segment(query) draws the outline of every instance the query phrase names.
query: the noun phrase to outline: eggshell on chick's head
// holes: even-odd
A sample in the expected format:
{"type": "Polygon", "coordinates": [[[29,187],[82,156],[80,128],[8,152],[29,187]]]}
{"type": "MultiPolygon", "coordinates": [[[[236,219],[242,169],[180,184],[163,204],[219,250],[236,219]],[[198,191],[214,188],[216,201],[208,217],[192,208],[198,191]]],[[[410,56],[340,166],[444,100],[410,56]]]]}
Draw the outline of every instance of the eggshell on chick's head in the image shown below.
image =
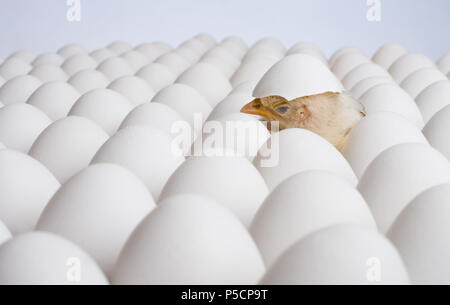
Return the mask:
{"type": "Polygon", "coordinates": [[[83,250],[73,243],[59,236],[44,232],[32,232],[15,237],[4,244],[0,247],[0,285],[108,285],[108,281],[102,271],[94,260],[83,250]],[[70,272],[72,267],[75,272],[70,272]]]}
{"type": "Polygon", "coordinates": [[[61,185],[46,167],[37,161],[25,154],[15,151],[6,149],[2,149],[0,153],[0,211],[1,219],[13,234],[17,234],[27,232],[33,230],[37,222],[40,215],[48,202],[61,185]]]}
{"type": "Polygon", "coordinates": [[[62,81],[55,82],[50,82],[43,85],[33,93],[27,101],[27,103],[40,109],[53,121],[61,119],[67,116],[67,115],[74,104],[80,96],[80,93],[71,85],[62,81]]]}
{"type": "Polygon", "coordinates": [[[0,220],[0,246],[9,239],[11,238],[11,234],[10,232],[4,223],[0,220]]]}
{"type": "Polygon", "coordinates": [[[68,81],[68,83],[75,87],[80,93],[80,94],[84,94],[94,89],[106,88],[110,82],[103,73],[96,70],[84,70],[77,73],[71,77],[68,81]]]}
{"type": "Polygon", "coordinates": [[[418,285],[446,285],[450,283],[450,277],[447,271],[450,270],[450,265],[448,259],[450,255],[450,250],[448,246],[450,243],[450,207],[448,203],[450,199],[450,184],[444,184],[430,189],[424,192],[414,199],[400,215],[395,222],[387,235],[392,241],[399,251],[403,258],[407,267],[412,283],[418,285]]]}
{"type": "Polygon", "coordinates": [[[174,173],[169,179],[161,194],[161,200],[177,194],[190,193],[198,194],[207,196],[215,200],[233,212],[241,221],[244,225],[248,226],[265,198],[269,192],[263,178],[249,161],[242,157],[193,157],[186,160],[174,173]]]}
{"type": "Polygon", "coordinates": [[[411,95],[412,98],[414,99],[424,90],[429,86],[439,81],[448,80],[445,74],[444,74],[435,68],[424,68],[415,72],[410,75],[402,82],[400,86],[411,95]]]}
{"type": "Polygon", "coordinates": [[[373,62],[381,66],[387,70],[388,70],[393,63],[402,56],[406,54],[407,50],[402,46],[398,44],[388,43],[390,44],[386,44],[379,48],[372,58],[373,62]]]}
{"type": "Polygon", "coordinates": [[[369,208],[363,198],[353,185],[341,177],[335,175],[325,171],[306,171],[293,176],[287,179],[274,189],[266,199],[253,220],[250,231],[258,246],[264,258],[266,266],[271,266],[282,253],[298,241],[314,231],[339,223],[356,223],[376,230],[376,225],[369,208]]]}
{"type": "Polygon", "coordinates": [[[107,88],[117,92],[128,98],[129,101],[135,106],[150,102],[155,93],[146,81],[138,77],[132,76],[124,76],[126,77],[119,78],[110,84],[107,88]]]}
{"type": "Polygon", "coordinates": [[[254,285],[264,275],[265,269],[261,256],[255,244],[246,229],[233,214],[213,200],[196,195],[181,194],[161,201],[156,209],[141,222],[124,247],[112,278],[113,284],[187,284],[191,285],[218,284],[234,284],[254,285]]]}
{"type": "Polygon", "coordinates": [[[409,53],[402,56],[393,63],[389,69],[389,72],[395,81],[400,84],[402,82],[410,75],[416,71],[422,68],[435,67],[435,65],[429,58],[422,54],[409,53]]]}
{"type": "Polygon", "coordinates": [[[377,157],[369,166],[360,180],[358,188],[366,200],[370,207],[381,232],[386,233],[401,212],[418,194],[431,187],[441,184],[450,182],[450,163],[443,155],[428,145],[413,143],[407,143],[394,146],[386,150],[377,157]]]}
{"type": "Polygon", "coordinates": [[[441,110],[445,107],[450,104],[450,81],[440,81],[433,84],[426,88],[416,99],[416,103],[422,114],[425,124],[427,124],[432,117],[441,110]]]}
{"type": "Polygon", "coordinates": [[[260,284],[265,285],[327,285],[375,285],[379,284],[392,285],[406,285],[410,283],[405,265],[397,251],[390,241],[376,231],[349,224],[342,224],[322,229],[301,240],[282,255],[267,273],[260,284]]]}
{"type": "Polygon", "coordinates": [[[277,134],[274,134],[260,150],[253,163],[262,175],[270,190],[272,190],[283,181],[293,175],[303,171],[316,170],[323,170],[332,172],[345,178],[355,186],[357,183],[357,179],[351,167],[339,151],[331,144],[321,137],[305,129],[286,129],[277,134]]]}
{"type": "Polygon", "coordinates": [[[428,122],[423,131],[431,146],[432,146],[439,151],[446,157],[450,160],[450,144],[448,140],[450,129],[450,105],[445,107],[436,114],[434,115],[432,119],[428,122]]]}
{"type": "Polygon", "coordinates": [[[181,153],[177,153],[172,146],[173,139],[170,135],[158,129],[153,128],[149,126],[130,126],[119,131],[106,142],[99,150],[91,162],[92,164],[101,163],[112,163],[120,165],[127,168],[140,178],[141,178],[155,199],[158,199],[161,191],[167,181],[172,174],[185,160],[181,153]]]}
{"type": "Polygon", "coordinates": [[[358,177],[362,176],[369,165],[378,155],[387,149],[395,145],[403,143],[417,143],[428,144],[427,140],[420,130],[410,122],[403,117],[397,114],[389,112],[378,112],[369,115],[362,119],[353,129],[349,137],[347,145],[344,149],[343,154],[350,164],[358,177]]]}
{"type": "Polygon", "coordinates": [[[33,76],[29,75],[22,75],[9,80],[0,88],[0,98],[5,105],[8,105],[16,103],[25,103],[35,90],[39,88],[43,84],[40,80],[33,76]]]}
{"type": "Polygon", "coordinates": [[[318,94],[326,92],[343,92],[344,90],[342,85],[329,69],[319,60],[312,56],[300,54],[296,54],[285,57],[273,66],[262,78],[254,90],[253,96],[260,98],[274,95],[278,95],[290,100],[300,97],[318,94]]]}
{"type": "Polygon", "coordinates": [[[155,202],[142,181],[126,169],[120,166],[112,164],[97,164],[89,167],[80,172],[61,187],[48,204],[41,216],[37,225],[36,229],[57,234],[74,242],[87,251],[99,264],[106,274],[110,275],[115,265],[121,249],[132,232],[139,223],[155,206],[155,202]]]}
{"type": "Polygon", "coordinates": [[[63,184],[71,177],[79,171],[88,166],[92,158],[100,147],[106,142],[108,136],[102,128],[87,118],[70,116],[55,122],[42,132],[29,151],[29,155],[36,159],[46,166],[56,177],[63,184]]]}
{"type": "Polygon", "coordinates": [[[141,78],[147,81],[151,88],[156,92],[171,84],[175,81],[176,77],[165,65],[160,64],[156,63],[153,63],[145,66],[136,73],[136,76],[141,78]]]}
{"type": "Polygon", "coordinates": [[[106,131],[107,135],[113,135],[118,129],[123,120],[133,108],[132,104],[122,95],[110,89],[96,89],[85,94],[78,99],[73,106],[68,115],[71,116],[78,116],[87,118],[95,122],[106,131]]]}

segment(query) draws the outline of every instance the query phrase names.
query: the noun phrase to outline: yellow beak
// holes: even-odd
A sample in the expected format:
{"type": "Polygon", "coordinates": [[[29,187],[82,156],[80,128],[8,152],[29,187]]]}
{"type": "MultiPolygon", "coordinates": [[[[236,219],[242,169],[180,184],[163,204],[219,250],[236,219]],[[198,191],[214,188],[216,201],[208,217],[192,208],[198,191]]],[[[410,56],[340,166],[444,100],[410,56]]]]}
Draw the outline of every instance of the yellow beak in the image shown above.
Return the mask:
{"type": "Polygon", "coordinates": [[[253,115],[257,115],[262,116],[266,118],[270,118],[270,112],[268,112],[262,104],[260,99],[258,98],[254,100],[246,105],[241,109],[241,113],[249,114],[253,115]]]}

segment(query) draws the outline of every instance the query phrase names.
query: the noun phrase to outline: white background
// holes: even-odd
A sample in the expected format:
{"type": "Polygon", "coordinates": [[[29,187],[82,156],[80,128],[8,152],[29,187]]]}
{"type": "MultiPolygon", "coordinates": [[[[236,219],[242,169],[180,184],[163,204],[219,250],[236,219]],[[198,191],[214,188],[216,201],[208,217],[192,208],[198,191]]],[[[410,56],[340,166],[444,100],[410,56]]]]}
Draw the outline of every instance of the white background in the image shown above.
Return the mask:
{"type": "Polygon", "coordinates": [[[65,0],[0,0],[0,57],[6,57],[14,51],[26,48],[37,53],[53,51],[66,44],[76,41],[90,50],[101,47],[115,40],[125,40],[135,45],[140,43],[161,40],[168,42],[174,46],[200,32],[209,32],[217,39],[221,39],[228,35],[238,35],[250,44],[265,36],[276,36],[288,47],[298,41],[308,41],[316,43],[328,56],[341,47],[349,45],[359,47],[371,55],[384,42],[400,42],[412,52],[421,52],[435,60],[445,53],[450,52],[450,0],[381,0],[382,16],[381,22],[369,22],[366,17],[368,8],[366,0],[110,0],[81,0],[81,23],[68,23],[66,16],[68,8],[65,0]]]}

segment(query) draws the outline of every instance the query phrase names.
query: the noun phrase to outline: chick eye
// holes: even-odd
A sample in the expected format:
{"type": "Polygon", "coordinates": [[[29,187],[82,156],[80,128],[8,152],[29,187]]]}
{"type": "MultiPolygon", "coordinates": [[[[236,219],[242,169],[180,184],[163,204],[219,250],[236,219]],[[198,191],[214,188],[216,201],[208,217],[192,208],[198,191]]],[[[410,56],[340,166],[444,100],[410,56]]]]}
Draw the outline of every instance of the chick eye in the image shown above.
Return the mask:
{"type": "Polygon", "coordinates": [[[277,112],[281,114],[285,114],[289,109],[289,107],[287,106],[281,106],[282,107],[278,107],[276,110],[277,112]]]}

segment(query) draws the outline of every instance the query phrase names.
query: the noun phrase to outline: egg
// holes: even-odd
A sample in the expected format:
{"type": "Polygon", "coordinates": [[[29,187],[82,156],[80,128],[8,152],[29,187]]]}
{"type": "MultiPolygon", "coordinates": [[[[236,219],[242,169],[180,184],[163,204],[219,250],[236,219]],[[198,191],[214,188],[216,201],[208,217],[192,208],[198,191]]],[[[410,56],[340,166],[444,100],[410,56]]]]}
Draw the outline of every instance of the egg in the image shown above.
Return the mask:
{"type": "Polygon", "coordinates": [[[253,163],[262,175],[270,190],[272,190],[284,180],[300,172],[312,170],[323,170],[332,172],[345,178],[353,185],[357,185],[357,179],[351,167],[339,151],[331,144],[321,137],[305,129],[285,129],[271,137],[268,141],[260,150],[253,163]]]}
{"type": "Polygon", "coordinates": [[[266,37],[262,39],[261,39],[254,44],[251,48],[248,53],[252,52],[253,51],[260,51],[258,50],[271,51],[276,52],[281,54],[284,55],[287,51],[285,47],[277,38],[271,37],[266,37]]]}
{"type": "Polygon", "coordinates": [[[156,92],[157,92],[173,83],[175,81],[176,77],[165,65],[154,63],[145,66],[136,73],[136,76],[141,78],[147,81],[151,88],[156,92]]]}
{"type": "Polygon", "coordinates": [[[53,234],[42,232],[31,232],[13,238],[0,247],[0,285],[107,285],[109,284],[107,279],[95,261],[83,250],[73,243],[65,239],[53,234]]]}
{"type": "Polygon", "coordinates": [[[321,61],[325,64],[328,65],[328,63],[325,56],[321,50],[318,47],[311,43],[307,43],[302,42],[294,44],[291,48],[290,48],[286,54],[287,55],[291,55],[299,53],[302,54],[310,55],[315,57],[321,61]]]}
{"type": "Polygon", "coordinates": [[[369,166],[360,180],[358,188],[370,207],[381,232],[386,233],[404,208],[418,195],[425,190],[437,185],[450,182],[450,164],[446,158],[440,153],[427,145],[415,143],[406,143],[391,147],[380,154],[369,166]]]}
{"type": "MultiPolygon", "coordinates": [[[[195,55],[196,61],[198,61],[203,54],[208,51],[209,47],[204,43],[197,39],[193,38],[188,40],[187,40],[180,44],[178,48],[178,50],[182,49],[186,49],[191,51],[187,51],[193,56],[195,55]]],[[[182,54],[178,52],[181,56],[182,54]]]]}
{"type": "Polygon", "coordinates": [[[373,62],[374,62],[379,65],[386,69],[389,69],[392,64],[403,55],[407,54],[407,50],[402,46],[398,44],[389,43],[384,45],[379,48],[372,58],[373,62]]]}
{"type": "Polygon", "coordinates": [[[64,118],[68,113],[76,101],[80,97],[80,93],[71,85],[62,81],[58,81],[54,82],[50,82],[43,85],[33,93],[27,101],[28,104],[38,108],[42,111],[53,121],[64,118]]]}
{"type": "Polygon", "coordinates": [[[61,67],[69,76],[73,75],[83,70],[91,69],[95,69],[97,67],[98,63],[98,62],[89,55],[83,54],[78,54],[70,57],[65,60],[61,67]]]}
{"type": "Polygon", "coordinates": [[[104,49],[98,49],[93,51],[88,55],[92,56],[90,57],[97,61],[97,63],[101,63],[107,59],[117,56],[116,55],[114,52],[107,48],[102,48],[104,49]]]}
{"type": "Polygon", "coordinates": [[[106,88],[110,82],[109,81],[104,74],[98,71],[94,70],[84,70],[77,73],[71,77],[68,81],[68,83],[76,88],[80,93],[80,94],[84,94],[94,89],[106,88]]]}
{"type": "Polygon", "coordinates": [[[69,116],[52,124],[40,134],[29,151],[29,155],[36,159],[46,166],[56,177],[63,184],[72,176],[89,165],[90,161],[98,150],[107,140],[108,136],[102,128],[90,120],[82,117],[69,116]]]}
{"type": "Polygon", "coordinates": [[[206,156],[189,158],[179,167],[169,179],[162,192],[160,198],[162,200],[174,195],[188,193],[203,195],[212,198],[233,212],[241,221],[244,225],[248,226],[265,197],[268,195],[268,189],[262,177],[250,162],[246,159],[242,157],[207,157],[206,156]]]}
{"type": "Polygon", "coordinates": [[[202,33],[197,35],[193,38],[197,39],[203,43],[209,48],[211,48],[217,44],[216,40],[210,34],[202,33]]]}
{"type": "Polygon", "coordinates": [[[131,67],[136,71],[137,71],[146,65],[150,63],[147,57],[139,52],[132,50],[134,51],[129,51],[121,55],[120,57],[126,60],[131,67]]]}
{"type": "Polygon", "coordinates": [[[67,73],[58,66],[54,65],[39,65],[35,67],[34,67],[32,71],[30,71],[29,75],[33,76],[39,79],[43,83],[55,81],[64,81],[64,82],[68,80],[68,76],[67,73]]]}
{"type": "Polygon", "coordinates": [[[235,113],[239,113],[242,108],[248,103],[254,99],[250,94],[245,94],[237,93],[228,95],[225,99],[216,105],[211,113],[208,118],[208,120],[214,120],[223,116],[235,113]]]}
{"type": "Polygon", "coordinates": [[[379,284],[392,285],[408,285],[410,281],[404,262],[395,248],[390,241],[376,231],[359,227],[355,225],[343,224],[322,229],[308,236],[297,243],[282,255],[278,261],[270,268],[260,284],[265,285],[373,285],[379,284]]]}
{"type": "Polygon", "coordinates": [[[274,65],[275,61],[269,58],[257,58],[250,60],[248,60],[240,66],[231,78],[230,82],[234,88],[242,84],[247,82],[254,81],[259,82],[266,72],[274,65]]]}
{"type": "Polygon", "coordinates": [[[208,51],[202,56],[201,61],[204,61],[211,58],[216,58],[231,66],[231,69],[234,70],[238,68],[240,64],[240,60],[235,57],[228,49],[222,46],[216,46],[208,51]]]}
{"type": "Polygon", "coordinates": [[[5,149],[6,148],[4,144],[0,142],[0,149],[5,149]]]}
{"type": "Polygon", "coordinates": [[[437,63],[438,68],[442,71],[441,72],[445,74],[450,73],[450,53],[449,53],[441,57],[437,63]]]}
{"type": "Polygon", "coordinates": [[[414,99],[425,89],[429,86],[436,82],[444,80],[448,81],[447,76],[435,68],[424,68],[419,70],[418,70],[410,75],[401,83],[401,87],[410,94],[413,99],[414,99]]]}
{"type": "Polygon", "coordinates": [[[232,89],[231,85],[227,78],[216,68],[206,63],[198,63],[190,68],[180,75],[176,81],[176,83],[184,84],[192,87],[205,97],[212,107],[216,105],[227,96],[232,89]]]}
{"type": "Polygon", "coordinates": [[[353,185],[341,177],[335,175],[325,171],[306,171],[290,177],[277,186],[265,200],[255,217],[251,226],[250,231],[260,250],[267,266],[271,266],[282,253],[293,245],[299,240],[311,233],[320,229],[340,223],[355,223],[376,230],[376,225],[369,209],[363,198],[353,185]]]}
{"type": "Polygon", "coordinates": [[[250,49],[243,58],[241,63],[244,64],[250,61],[257,59],[268,59],[272,61],[273,63],[277,62],[285,57],[284,53],[281,53],[269,48],[270,49],[266,49],[262,48],[263,49],[250,49]]]}
{"type": "Polygon", "coordinates": [[[9,148],[14,149],[22,152],[27,153],[34,142],[44,129],[48,127],[53,122],[43,112],[34,106],[22,103],[5,106],[0,109],[0,141],[5,144],[9,148]]]}
{"type": "Polygon", "coordinates": [[[216,68],[228,79],[233,75],[236,70],[235,68],[231,67],[229,63],[225,60],[221,59],[220,57],[214,56],[210,56],[205,58],[200,61],[201,63],[205,63],[212,66],[216,68]]]}
{"type": "Polygon", "coordinates": [[[261,256],[254,242],[245,228],[228,210],[212,200],[195,195],[180,195],[163,200],[156,209],[141,222],[128,241],[123,250],[112,277],[112,283],[117,284],[174,284],[205,285],[218,284],[222,285],[233,284],[255,285],[266,271],[261,256]]]}
{"type": "Polygon", "coordinates": [[[450,106],[446,106],[436,114],[432,118],[425,127],[423,131],[426,137],[432,146],[441,152],[445,156],[450,160],[450,145],[448,142],[448,133],[450,130],[450,125],[448,121],[450,116],[450,106]]]}
{"type": "Polygon", "coordinates": [[[348,52],[339,57],[331,69],[334,74],[336,75],[338,79],[343,80],[347,75],[349,73],[355,68],[362,64],[369,63],[372,61],[365,55],[358,53],[348,52]]]}
{"type": "Polygon", "coordinates": [[[42,54],[37,56],[33,62],[32,63],[33,66],[36,67],[40,65],[48,65],[59,66],[64,62],[64,58],[60,55],[56,53],[44,53],[42,54]]]}
{"type": "Polygon", "coordinates": [[[98,150],[91,163],[112,163],[120,165],[128,169],[139,177],[145,184],[156,200],[158,199],[162,189],[169,178],[178,167],[185,161],[184,157],[175,150],[172,146],[173,139],[170,135],[158,129],[142,125],[140,126],[132,126],[122,129],[113,136],[98,150]]]}
{"type": "Polygon", "coordinates": [[[414,53],[409,53],[402,56],[393,63],[389,69],[389,72],[395,81],[400,84],[402,82],[409,76],[413,73],[423,68],[429,67],[434,68],[435,64],[427,57],[425,55],[414,53]]]}
{"type": "Polygon", "coordinates": [[[190,62],[180,55],[174,52],[170,52],[162,55],[155,60],[154,63],[156,63],[164,65],[176,76],[178,76],[190,66],[190,62]]]}
{"type": "Polygon", "coordinates": [[[7,59],[7,60],[13,58],[21,60],[29,64],[31,64],[34,60],[36,57],[36,56],[33,52],[25,50],[20,50],[22,51],[17,51],[10,55],[7,59]]]}
{"type": "Polygon", "coordinates": [[[339,81],[324,64],[314,57],[308,55],[298,54],[285,57],[273,66],[262,78],[254,90],[253,96],[260,98],[275,95],[279,95],[289,100],[304,96],[323,93],[328,91],[337,92],[342,92],[344,89],[339,81]]]}
{"type": "Polygon", "coordinates": [[[5,105],[8,105],[16,103],[25,103],[34,91],[39,88],[43,84],[40,80],[33,76],[27,75],[18,76],[6,82],[0,89],[0,98],[5,105]]]}
{"type": "Polygon", "coordinates": [[[163,55],[169,52],[173,49],[171,46],[164,44],[147,43],[143,43],[135,48],[134,50],[139,52],[145,56],[146,56],[150,63],[151,62],[152,62],[162,55],[163,55]]]}
{"type": "Polygon", "coordinates": [[[438,112],[445,107],[450,104],[450,81],[440,81],[431,85],[424,90],[417,97],[415,101],[422,114],[425,124],[438,112]]]}
{"type": "Polygon", "coordinates": [[[7,227],[3,223],[0,219],[0,246],[9,239],[11,238],[11,234],[7,227]]]}
{"type": "Polygon", "coordinates": [[[349,137],[348,142],[344,150],[343,154],[350,164],[358,177],[362,176],[369,165],[380,153],[393,146],[403,143],[417,143],[428,144],[426,139],[419,129],[403,117],[398,114],[387,112],[379,112],[369,115],[362,119],[358,125],[354,127],[349,137]]]}
{"type": "Polygon", "coordinates": [[[352,47],[344,47],[342,48],[337,50],[330,58],[328,62],[330,67],[333,67],[339,58],[344,55],[347,54],[353,53],[354,54],[359,54],[364,55],[360,49],[352,47]]]}
{"type": "Polygon", "coordinates": [[[33,230],[43,210],[60,185],[56,178],[39,162],[25,154],[14,150],[2,149],[0,153],[0,211],[1,219],[13,235],[27,232],[33,230]]]}
{"type": "Polygon", "coordinates": [[[132,76],[124,76],[126,77],[119,78],[112,82],[107,88],[117,92],[128,98],[129,101],[135,106],[150,102],[155,93],[145,80],[138,77],[132,76]]]}
{"type": "Polygon", "coordinates": [[[220,45],[224,47],[230,51],[236,58],[241,59],[242,59],[246,52],[247,52],[248,48],[247,44],[240,38],[235,36],[230,36],[228,37],[227,37],[222,41],[220,45]]]}
{"type": "Polygon", "coordinates": [[[0,76],[0,89],[2,85],[3,87],[3,84],[7,81],[4,79],[0,76]]]}
{"type": "Polygon", "coordinates": [[[81,54],[87,54],[87,52],[82,46],[75,44],[69,44],[59,49],[57,53],[66,59],[74,55],[81,54]]]}
{"type": "Polygon", "coordinates": [[[374,76],[376,77],[371,77],[364,79],[359,82],[352,88],[351,87],[350,93],[353,97],[354,98],[358,100],[370,89],[378,85],[385,84],[395,84],[395,83],[391,77],[379,76],[374,76]]]}
{"type": "Polygon", "coordinates": [[[108,59],[107,59],[100,64],[97,68],[98,71],[103,73],[111,82],[119,78],[126,76],[132,76],[135,72],[125,59],[118,57],[113,57],[108,59]]]}
{"type": "Polygon", "coordinates": [[[31,71],[33,67],[29,64],[21,60],[12,58],[14,59],[5,60],[0,66],[0,76],[2,76],[5,80],[9,80],[13,78],[18,76],[25,75],[31,71]]]}
{"type": "Polygon", "coordinates": [[[390,74],[386,70],[380,66],[372,63],[366,63],[360,65],[356,67],[348,73],[342,81],[342,83],[347,90],[352,88],[360,81],[367,78],[376,76],[390,78],[390,74]]]}
{"type": "Polygon", "coordinates": [[[229,95],[238,94],[243,94],[252,95],[252,93],[258,82],[259,81],[246,81],[244,82],[243,82],[238,85],[234,86],[232,91],[231,91],[229,95]]]}
{"type": "Polygon", "coordinates": [[[198,61],[202,55],[203,54],[193,48],[185,46],[182,47],[179,47],[173,51],[175,53],[180,55],[184,58],[191,64],[192,64],[198,61]]]}
{"type": "Polygon", "coordinates": [[[449,248],[450,218],[449,220],[450,211],[448,203],[450,199],[450,184],[444,184],[430,189],[424,192],[414,199],[400,215],[390,230],[388,235],[403,257],[413,284],[422,285],[446,285],[450,283],[450,277],[447,271],[450,270],[450,266],[448,259],[450,252],[449,248]]]}
{"type": "Polygon", "coordinates": [[[366,114],[368,115],[379,112],[392,112],[403,116],[420,129],[422,129],[424,125],[423,118],[414,100],[403,90],[395,84],[383,84],[372,87],[358,100],[364,106],[366,114]]]}
{"type": "Polygon", "coordinates": [[[195,116],[198,116],[202,124],[211,112],[212,108],[206,99],[196,90],[188,85],[180,84],[173,84],[160,91],[153,97],[152,102],[160,103],[168,106],[179,113],[184,120],[188,122],[192,128],[196,127],[195,132],[198,132],[202,126],[195,126],[194,122],[195,120],[195,116]]]}
{"type": "Polygon", "coordinates": [[[57,234],[79,245],[91,255],[98,263],[106,274],[110,275],[115,265],[121,249],[135,228],[145,216],[154,209],[155,204],[151,195],[141,180],[123,167],[112,164],[96,164],[85,169],[76,175],[61,187],[48,204],[41,216],[35,229],[57,234]]]}
{"type": "Polygon", "coordinates": [[[116,132],[124,119],[133,108],[133,106],[130,101],[120,94],[110,89],[96,89],[83,95],[75,102],[68,115],[73,116],[85,117],[93,121],[103,128],[106,133],[111,136],[116,132]]]}
{"type": "Polygon", "coordinates": [[[120,55],[131,50],[132,50],[132,46],[128,43],[123,41],[117,41],[108,45],[107,48],[114,52],[115,54],[120,55]]]}

